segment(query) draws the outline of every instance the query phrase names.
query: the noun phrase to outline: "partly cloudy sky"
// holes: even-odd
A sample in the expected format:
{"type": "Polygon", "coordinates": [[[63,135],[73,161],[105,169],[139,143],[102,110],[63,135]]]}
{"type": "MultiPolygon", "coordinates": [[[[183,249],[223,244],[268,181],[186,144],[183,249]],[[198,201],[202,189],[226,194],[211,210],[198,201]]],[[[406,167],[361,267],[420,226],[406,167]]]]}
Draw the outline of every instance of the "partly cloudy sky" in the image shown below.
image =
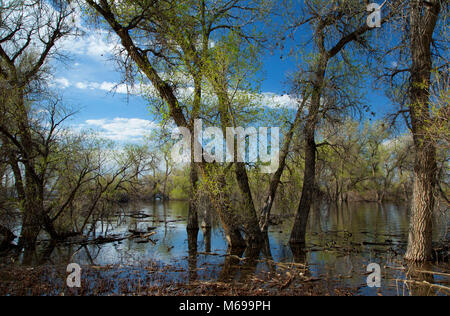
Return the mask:
{"type": "MultiPolygon", "coordinates": [[[[107,32],[96,30],[89,30],[86,36],[66,39],[60,45],[60,49],[69,57],[71,61],[56,62],[54,78],[50,85],[62,95],[66,103],[80,110],[72,123],[78,128],[92,129],[98,132],[102,137],[116,141],[126,141],[135,142],[140,140],[156,125],[147,108],[149,104],[134,90],[130,96],[126,84],[120,84],[121,76],[111,58],[114,47],[113,40],[109,39],[107,32]]],[[[279,87],[274,87],[273,91],[264,92],[262,100],[267,106],[282,105],[291,107],[295,106],[295,102],[288,96],[277,93],[281,86],[281,81],[279,87]]],[[[278,77],[283,77],[281,72],[278,77]]]]}
{"type": "MultiPolygon", "coordinates": [[[[95,130],[104,137],[116,141],[129,141],[136,142],[143,139],[143,135],[148,134],[149,129],[155,126],[154,120],[149,113],[147,101],[139,95],[138,91],[132,91],[130,96],[126,85],[121,84],[121,75],[118,71],[111,54],[118,39],[110,35],[106,31],[86,28],[77,20],[76,22],[84,32],[85,36],[66,38],[59,44],[59,48],[70,59],[63,61],[54,61],[55,74],[51,86],[63,96],[66,104],[80,110],[71,123],[75,126],[95,130]]],[[[284,91],[288,90],[285,85],[288,74],[295,69],[295,62],[288,58],[280,58],[283,52],[276,52],[272,54],[268,54],[263,57],[264,68],[262,72],[264,76],[262,83],[262,99],[266,106],[282,105],[290,108],[295,107],[295,103],[284,91]]],[[[381,102],[378,95],[373,102],[381,102]]]]}

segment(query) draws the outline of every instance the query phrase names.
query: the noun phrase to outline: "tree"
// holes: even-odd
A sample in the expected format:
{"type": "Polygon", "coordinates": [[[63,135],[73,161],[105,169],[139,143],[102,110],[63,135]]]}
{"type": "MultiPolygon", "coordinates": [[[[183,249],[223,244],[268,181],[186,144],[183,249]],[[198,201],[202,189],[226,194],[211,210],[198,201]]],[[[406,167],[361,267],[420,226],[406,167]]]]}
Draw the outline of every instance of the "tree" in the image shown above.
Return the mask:
{"type": "MultiPolygon", "coordinates": [[[[310,85],[311,95],[308,106],[308,112],[303,130],[304,136],[305,164],[302,193],[290,240],[291,244],[301,245],[305,243],[305,236],[308,218],[316,185],[315,181],[316,157],[318,145],[316,141],[316,131],[322,118],[325,118],[334,112],[345,109],[354,104],[356,100],[345,84],[346,79],[359,75],[358,67],[352,59],[352,51],[357,57],[361,50],[369,50],[370,45],[367,36],[368,32],[372,29],[367,23],[366,5],[357,1],[343,1],[339,2],[317,1],[298,1],[302,10],[301,19],[294,22],[294,29],[310,24],[313,28],[314,55],[310,60],[306,73],[310,74],[310,78],[300,78],[299,83],[303,85],[310,85]],[[331,69],[339,69],[340,65],[344,66],[348,69],[341,68],[341,72],[333,73],[331,69]]],[[[389,14],[385,14],[381,23],[385,23],[394,13],[396,8],[391,8],[389,14]]]]}
{"type": "Polygon", "coordinates": [[[431,259],[432,251],[432,219],[435,206],[435,194],[438,172],[436,157],[437,148],[438,144],[444,142],[448,131],[448,127],[442,127],[445,122],[442,118],[448,110],[446,103],[445,90],[439,88],[448,75],[448,57],[445,50],[448,45],[445,12],[448,12],[448,3],[439,0],[433,1],[410,0],[403,8],[401,18],[395,25],[399,30],[387,54],[391,66],[386,66],[384,76],[389,84],[389,95],[400,108],[394,117],[402,116],[412,135],[414,146],[414,174],[413,197],[410,216],[410,229],[408,241],[408,248],[404,258],[414,261],[425,261],[431,259]],[[440,136],[436,137],[436,130],[441,130],[440,136]]]}
{"type": "Polygon", "coordinates": [[[28,1],[16,1],[1,2],[0,13],[2,20],[0,27],[0,54],[1,106],[0,132],[2,143],[9,147],[8,152],[8,161],[14,173],[17,191],[21,201],[21,207],[23,219],[19,245],[28,248],[34,248],[36,238],[41,227],[46,224],[43,201],[47,158],[49,154],[49,147],[52,141],[53,133],[62,121],[52,121],[53,124],[43,143],[36,143],[35,124],[32,119],[33,110],[31,100],[32,96],[37,94],[42,83],[42,79],[46,73],[46,64],[49,58],[55,55],[54,48],[57,41],[71,32],[69,18],[73,11],[64,1],[55,1],[55,7],[46,2],[32,0],[28,1]],[[19,165],[24,165],[23,177],[19,165]]]}
{"type": "Polygon", "coordinates": [[[431,259],[432,253],[432,216],[434,208],[434,191],[437,175],[436,150],[435,142],[427,134],[427,124],[430,120],[430,84],[433,66],[432,51],[433,36],[441,10],[441,4],[439,0],[427,1],[411,0],[409,9],[410,29],[409,40],[411,57],[409,95],[409,111],[411,131],[413,136],[415,151],[414,178],[413,201],[411,213],[408,248],[404,258],[414,261],[423,261],[431,259]]]}
{"type": "MultiPolygon", "coordinates": [[[[224,82],[218,86],[214,79],[215,73],[204,68],[215,48],[210,46],[215,33],[219,34],[216,39],[221,40],[228,31],[247,40],[251,40],[251,36],[245,37],[245,31],[262,10],[258,8],[259,0],[252,4],[245,1],[185,1],[181,2],[171,1],[127,1],[126,7],[103,0],[98,1],[86,0],[87,4],[108,23],[111,28],[119,37],[126,54],[126,60],[134,63],[152,85],[167,106],[166,112],[179,128],[186,128],[194,135],[194,121],[201,113],[203,80],[208,79],[223,109],[228,104],[227,95],[223,94],[224,82]],[[177,72],[187,76],[193,83],[194,96],[191,103],[183,103],[177,93],[176,84],[172,78],[164,78],[156,67],[162,68],[170,74],[177,72]],[[147,40],[141,42],[142,37],[147,40]]],[[[212,186],[209,190],[212,199],[218,200],[215,207],[221,220],[230,245],[238,247],[244,246],[239,223],[229,208],[229,198],[222,188],[226,185],[225,176],[216,164],[207,164],[203,162],[191,165],[191,180],[194,190],[198,182],[197,169],[201,171],[203,176],[212,177],[204,182],[212,186]]],[[[247,205],[250,205],[251,194],[245,184],[245,167],[241,164],[237,164],[237,178],[243,180],[240,186],[247,205]]],[[[198,231],[198,220],[191,200],[188,226],[198,231]]],[[[255,229],[255,225],[244,223],[249,233],[247,237],[251,239],[254,233],[259,234],[255,229]]],[[[249,221],[257,223],[254,208],[248,207],[249,221]]],[[[197,140],[193,140],[192,148],[202,146],[197,140]]],[[[222,118],[227,118],[229,114],[222,111],[222,118]]],[[[223,120],[222,125],[230,122],[223,120]]]]}

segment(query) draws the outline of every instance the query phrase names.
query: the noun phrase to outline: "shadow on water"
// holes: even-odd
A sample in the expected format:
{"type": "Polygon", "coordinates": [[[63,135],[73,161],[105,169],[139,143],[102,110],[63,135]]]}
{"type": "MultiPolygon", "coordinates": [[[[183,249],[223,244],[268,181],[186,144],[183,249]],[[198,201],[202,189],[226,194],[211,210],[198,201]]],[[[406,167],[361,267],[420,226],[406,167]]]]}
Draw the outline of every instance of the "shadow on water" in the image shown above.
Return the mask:
{"type": "MultiPolygon", "coordinates": [[[[311,212],[308,225],[307,242],[303,248],[290,248],[289,237],[292,226],[292,218],[279,210],[275,212],[265,243],[260,247],[244,250],[228,249],[218,221],[213,215],[208,221],[212,227],[203,227],[197,231],[186,231],[188,204],[183,202],[130,204],[113,216],[104,219],[87,228],[91,238],[114,238],[104,243],[81,243],[76,241],[56,245],[43,242],[38,247],[38,256],[25,258],[35,264],[63,265],[72,262],[85,266],[145,266],[149,261],[176,266],[185,272],[190,283],[215,280],[222,282],[247,282],[260,273],[274,273],[282,266],[302,267],[302,279],[325,280],[332,287],[356,288],[357,294],[370,295],[427,295],[444,294],[438,285],[449,287],[449,263],[441,263],[418,266],[406,263],[401,259],[406,247],[408,228],[408,212],[406,206],[391,204],[362,203],[326,204],[317,205],[311,212]],[[367,266],[371,263],[378,263],[382,269],[382,287],[378,289],[367,287],[367,266]],[[140,232],[155,232],[150,238],[129,237],[129,231],[140,232]]],[[[434,219],[434,241],[445,241],[448,219],[444,212],[444,217],[434,219]]],[[[166,274],[170,278],[177,279],[176,275],[166,274]]]]}

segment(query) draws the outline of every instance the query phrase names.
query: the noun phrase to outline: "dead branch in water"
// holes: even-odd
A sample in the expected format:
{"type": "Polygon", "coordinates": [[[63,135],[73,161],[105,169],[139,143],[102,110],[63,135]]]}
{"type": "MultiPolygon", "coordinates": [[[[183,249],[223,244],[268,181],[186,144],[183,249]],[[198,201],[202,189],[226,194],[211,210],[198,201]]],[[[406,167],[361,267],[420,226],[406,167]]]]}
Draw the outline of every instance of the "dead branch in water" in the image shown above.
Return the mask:
{"type": "Polygon", "coordinates": [[[430,283],[426,281],[406,280],[398,279],[394,279],[394,281],[399,282],[406,283],[410,283],[418,285],[427,286],[437,288],[448,292],[449,294],[450,292],[450,287],[442,286],[444,285],[434,284],[430,283]]]}

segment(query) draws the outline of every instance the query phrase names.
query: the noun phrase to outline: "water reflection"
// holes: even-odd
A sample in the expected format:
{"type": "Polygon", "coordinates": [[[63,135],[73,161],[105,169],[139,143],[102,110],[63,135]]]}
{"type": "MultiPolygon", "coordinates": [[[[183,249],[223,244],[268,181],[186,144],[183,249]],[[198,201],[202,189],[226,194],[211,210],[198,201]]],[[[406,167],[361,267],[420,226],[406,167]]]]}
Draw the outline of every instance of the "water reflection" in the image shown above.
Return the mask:
{"type": "MultiPolygon", "coordinates": [[[[139,204],[129,205],[117,211],[116,216],[104,219],[87,228],[91,237],[106,236],[126,236],[131,231],[153,231],[157,233],[148,241],[125,238],[112,243],[80,245],[76,243],[63,245],[45,244],[41,245],[38,263],[48,262],[52,264],[76,262],[82,265],[137,265],[150,261],[178,265],[186,271],[190,282],[214,279],[224,282],[239,281],[246,282],[256,273],[263,271],[273,271],[277,268],[274,263],[295,263],[301,266],[305,265],[304,273],[307,277],[329,280],[334,284],[359,289],[359,293],[367,295],[388,294],[394,295],[403,293],[404,289],[398,290],[403,284],[397,280],[407,279],[407,294],[430,294],[430,287],[419,286],[428,283],[448,284],[449,280],[445,275],[435,275],[428,273],[417,273],[412,271],[441,271],[449,268],[447,264],[422,267],[404,267],[401,258],[406,246],[408,227],[408,208],[402,205],[361,203],[325,204],[316,205],[310,213],[306,248],[289,248],[289,236],[293,221],[281,210],[276,211],[276,225],[271,225],[265,244],[260,248],[245,251],[228,249],[221,229],[215,216],[209,212],[201,212],[200,216],[203,224],[201,230],[186,232],[186,227],[188,204],[183,202],[161,203],[156,202],[148,204],[139,204]],[[380,291],[366,286],[366,265],[378,262],[383,269],[383,285],[380,291]]],[[[435,218],[434,237],[435,241],[445,238],[448,217],[435,218]]],[[[437,293],[439,289],[433,289],[433,293],[437,293]]]]}

